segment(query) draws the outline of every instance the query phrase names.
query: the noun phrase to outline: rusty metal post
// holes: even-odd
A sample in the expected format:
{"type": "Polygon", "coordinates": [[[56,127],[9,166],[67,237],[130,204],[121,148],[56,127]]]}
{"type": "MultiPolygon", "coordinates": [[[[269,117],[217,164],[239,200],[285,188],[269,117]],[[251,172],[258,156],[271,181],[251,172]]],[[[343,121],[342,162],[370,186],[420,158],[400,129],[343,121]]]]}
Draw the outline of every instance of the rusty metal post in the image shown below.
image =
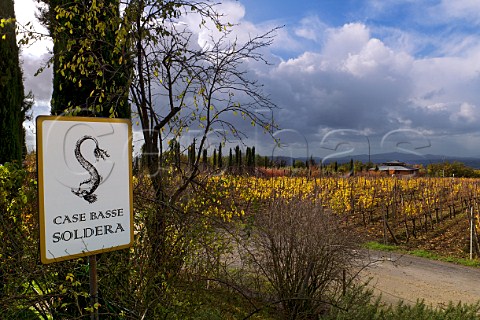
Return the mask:
{"type": "Polygon", "coordinates": [[[98,310],[95,306],[97,304],[98,300],[98,291],[97,268],[97,264],[96,255],[93,255],[89,256],[89,266],[90,288],[90,307],[94,308],[91,314],[91,320],[97,320],[99,319],[98,310]]]}

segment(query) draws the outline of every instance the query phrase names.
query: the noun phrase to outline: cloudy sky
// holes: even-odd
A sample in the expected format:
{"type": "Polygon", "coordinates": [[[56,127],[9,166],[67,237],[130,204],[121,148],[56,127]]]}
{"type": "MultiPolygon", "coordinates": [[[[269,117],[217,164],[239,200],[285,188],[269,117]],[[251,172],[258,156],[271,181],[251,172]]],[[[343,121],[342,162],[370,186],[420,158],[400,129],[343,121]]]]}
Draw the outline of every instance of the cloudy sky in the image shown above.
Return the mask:
{"type": "MultiPolygon", "coordinates": [[[[303,0],[289,1],[267,0],[241,0],[237,1],[222,1],[221,9],[229,21],[239,26],[234,29],[239,39],[262,33],[281,25],[274,42],[265,55],[272,65],[254,69],[252,73],[265,85],[265,90],[278,107],[273,116],[282,130],[276,133],[281,142],[280,149],[252,129],[249,135],[250,143],[267,154],[274,153],[299,156],[331,157],[338,154],[358,154],[377,153],[399,151],[421,154],[480,156],[480,32],[480,1],[474,0],[303,0]]],[[[46,114],[51,93],[51,75],[47,72],[34,79],[33,73],[47,54],[48,41],[23,50],[24,70],[27,89],[32,89],[36,97],[35,114],[46,114]]],[[[27,0],[16,0],[16,12],[19,22],[34,20],[34,5],[27,0]]],[[[198,42],[202,42],[204,31],[198,30],[198,42]]]]}

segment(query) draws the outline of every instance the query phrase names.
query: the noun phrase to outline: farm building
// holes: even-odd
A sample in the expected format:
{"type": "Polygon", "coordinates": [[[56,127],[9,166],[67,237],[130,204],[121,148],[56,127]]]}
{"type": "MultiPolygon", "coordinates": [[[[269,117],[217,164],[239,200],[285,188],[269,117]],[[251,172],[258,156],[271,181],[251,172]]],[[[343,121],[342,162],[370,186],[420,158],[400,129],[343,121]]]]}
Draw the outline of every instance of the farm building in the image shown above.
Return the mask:
{"type": "Polygon", "coordinates": [[[403,162],[397,161],[389,161],[391,162],[386,162],[381,164],[377,169],[381,172],[385,172],[389,175],[414,175],[418,173],[419,169],[409,166],[403,162]]]}

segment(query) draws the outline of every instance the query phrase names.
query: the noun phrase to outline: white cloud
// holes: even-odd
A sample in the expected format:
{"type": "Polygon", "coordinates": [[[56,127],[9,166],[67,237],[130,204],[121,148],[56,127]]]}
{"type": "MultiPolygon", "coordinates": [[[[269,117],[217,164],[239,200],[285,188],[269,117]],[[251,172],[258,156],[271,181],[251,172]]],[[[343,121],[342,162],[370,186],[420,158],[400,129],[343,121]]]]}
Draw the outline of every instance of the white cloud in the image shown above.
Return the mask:
{"type": "Polygon", "coordinates": [[[364,24],[356,23],[349,23],[340,28],[331,29],[327,30],[327,40],[322,52],[324,56],[331,60],[343,61],[348,58],[351,53],[355,53],[360,51],[368,41],[370,38],[370,33],[368,29],[364,24]]]}
{"type": "Polygon", "coordinates": [[[44,65],[48,59],[48,55],[44,55],[39,57],[30,55],[22,55],[22,68],[23,70],[25,91],[32,91],[35,96],[35,101],[41,101],[45,102],[50,100],[52,92],[52,69],[46,69],[42,72],[35,76],[39,68],[44,66],[44,65]]]}
{"type": "MultiPolygon", "coordinates": [[[[198,35],[198,43],[200,47],[203,47],[210,44],[213,36],[214,39],[218,39],[221,34],[216,31],[216,27],[212,21],[206,20],[204,25],[202,25],[202,17],[198,14],[189,14],[181,17],[180,20],[187,24],[190,30],[198,35]]],[[[217,11],[224,15],[220,19],[222,23],[236,25],[242,20],[245,14],[245,10],[244,6],[237,2],[229,1],[225,1],[215,6],[217,11]]],[[[255,26],[246,23],[243,27],[247,30],[251,30],[255,26]]]]}
{"type": "Polygon", "coordinates": [[[313,52],[306,52],[296,58],[283,62],[278,66],[278,70],[285,70],[289,69],[293,72],[304,72],[310,74],[317,72],[327,71],[334,72],[346,72],[359,77],[371,75],[375,73],[383,73],[389,77],[396,74],[407,74],[410,70],[413,61],[412,57],[403,52],[395,52],[381,41],[375,38],[371,38],[368,29],[365,25],[357,24],[346,25],[338,29],[330,29],[328,39],[324,47],[319,53],[313,52]]]}
{"type": "Polygon", "coordinates": [[[409,71],[412,62],[412,58],[403,52],[396,53],[392,50],[384,45],[384,43],[377,39],[373,38],[368,41],[358,53],[352,53],[345,62],[345,69],[357,76],[361,77],[370,75],[378,71],[382,72],[382,71],[387,70],[391,73],[396,74],[394,73],[404,74],[409,71]]]}
{"type": "Polygon", "coordinates": [[[450,118],[451,120],[460,122],[465,123],[465,122],[470,123],[474,123],[478,122],[479,117],[478,116],[480,110],[477,106],[467,103],[462,103],[459,108],[459,110],[451,115],[450,118]]]}
{"type": "MultiPolygon", "coordinates": [[[[281,26],[275,21],[271,21],[261,24],[254,24],[244,19],[245,15],[245,7],[238,1],[227,0],[215,5],[215,9],[224,16],[220,20],[225,24],[230,24],[233,26],[226,28],[232,31],[230,38],[231,41],[237,41],[237,43],[245,43],[254,37],[264,34],[281,26]]],[[[197,36],[197,42],[200,47],[208,46],[212,44],[212,40],[216,42],[223,34],[218,32],[215,25],[211,21],[207,20],[205,25],[201,25],[202,18],[196,14],[190,14],[181,17],[180,20],[187,25],[189,29],[197,36]]],[[[288,32],[285,28],[280,28],[275,31],[277,41],[272,44],[271,48],[288,48],[288,50],[298,50],[300,45],[288,32]]]]}
{"type": "Polygon", "coordinates": [[[318,16],[309,16],[304,18],[300,21],[300,25],[294,29],[295,34],[300,37],[317,42],[323,39],[324,35],[327,25],[320,20],[318,16]]]}
{"type": "Polygon", "coordinates": [[[438,8],[442,15],[450,19],[464,19],[468,21],[472,22],[476,24],[480,24],[480,2],[477,0],[442,0],[442,1],[438,8]]]}
{"type": "MultiPolygon", "coordinates": [[[[27,26],[27,31],[33,30],[37,33],[47,36],[48,32],[45,27],[41,25],[35,15],[38,14],[38,8],[45,5],[33,0],[16,0],[14,4],[15,4],[15,11],[16,19],[19,25],[23,26],[27,26]]],[[[34,42],[30,42],[30,45],[22,47],[22,54],[26,55],[37,56],[41,56],[47,53],[52,47],[52,43],[48,37],[46,37],[41,40],[34,42]]],[[[23,35],[19,35],[18,37],[23,35]]]]}

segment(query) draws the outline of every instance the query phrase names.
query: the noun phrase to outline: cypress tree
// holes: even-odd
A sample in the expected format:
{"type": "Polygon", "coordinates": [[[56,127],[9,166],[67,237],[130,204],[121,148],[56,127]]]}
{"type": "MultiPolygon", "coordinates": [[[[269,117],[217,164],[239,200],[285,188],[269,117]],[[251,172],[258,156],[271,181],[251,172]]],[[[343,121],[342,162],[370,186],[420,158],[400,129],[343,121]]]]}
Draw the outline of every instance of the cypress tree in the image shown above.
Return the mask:
{"type": "Polygon", "coordinates": [[[189,163],[192,168],[195,166],[196,158],[196,139],[194,138],[192,143],[189,148],[189,154],[188,159],[189,157],[189,163]]]}
{"type": "Polygon", "coordinates": [[[239,159],[238,163],[238,167],[240,171],[241,174],[242,164],[243,164],[242,159],[242,153],[240,149],[239,150],[239,154],[238,152],[239,158],[237,159],[239,159]]]}
{"type": "Polygon", "coordinates": [[[222,150],[222,144],[220,143],[218,151],[218,167],[221,169],[223,167],[222,150]]]}
{"type": "Polygon", "coordinates": [[[247,147],[246,152],[246,165],[248,169],[251,165],[251,151],[250,147],[247,147]]]}
{"type": "Polygon", "coordinates": [[[98,2],[85,2],[78,0],[50,0],[49,12],[42,18],[48,24],[50,33],[54,41],[53,52],[53,91],[51,105],[51,114],[61,114],[70,108],[75,108],[79,107],[82,111],[77,115],[108,117],[130,118],[130,107],[128,103],[128,83],[132,73],[128,61],[124,59],[126,46],[119,49],[115,33],[120,23],[119,0],[110,0],[98,2]],[[66,17],[58,14],[57,8],[69,10],[76,13],[71,17],[66,17]],[[103,21],[95,21],[92,14],[97,10],[103,14],[96,14],[103,21]],[[103,30],[98,29],[99,22],[103,22],[105,27],[103,30]],[[68,22],[71,28],[65,28],[68,22]]]}
{"type": "Polygon", "coordinates": [[[208,160],[207,149],[203,149],[203,162],[205,166],[208,164],[208,160]]]}
{"type": "Polygon", "coordinates": [[[0,126],[0,164],[11,161],[21,161],[22,157],[22,152],[25,144],[24,131],[22,124],[25,117],[26,107],[22,73],[19,61],[19,49],[16,41],[15,24],[13,20],[6,22],[4,20],[15,19],[14,4],[13,0],[2,0],[0,3],[0,18],[3,21],[0,25],[0,126]]]}
{"type": "Polygon", "coordinates": [[[170,142],[170,152],[172,156],[173,164],[174,166],[178,168],[180,165],[180,156],[179,143],[175,140],[177,139],[172,139],[170,142]]]}
{"type": "Polygon", "coordinates": [[[235,148],[235,162],[237,167],[240,167],[241,163],[240,149],[238,145],[235,148]]]}
{"type": "Polygon", "coordinates": [[[181,163],[181,159],[180,144],[179,142],[175,142],[175,164],[177,168],[180,168],[181,163]]]}
{"type": "MultiPolygon", "coordinates": [[[[173,163],[173,165],[177,168],[181,167],[180,166],[180,143],[175,140],[177,139],[172,139],[170,142],[170,151],[173,163]]],[[[142,153],[144,153],[144,151],[146,150],[142,149],[142,153]]]]}
{"type": "Polygon", "coordinates": [[[251,156],[252,158],[251,163],[253,168],[255,168],[256,157],[255,152],[255,146],[253,146],[251,150],[251,156]]]}
{"type": "MultiPolygon", "coordinates": [[[[316,162],[315,164],[315,160],[314,160],[312,155],[311,154],[310,159],[308,162],[308,166],[309,168],[315,166],[316,162]]],[[[320,168],[321,170],[321,165],[320,168]]]]}

